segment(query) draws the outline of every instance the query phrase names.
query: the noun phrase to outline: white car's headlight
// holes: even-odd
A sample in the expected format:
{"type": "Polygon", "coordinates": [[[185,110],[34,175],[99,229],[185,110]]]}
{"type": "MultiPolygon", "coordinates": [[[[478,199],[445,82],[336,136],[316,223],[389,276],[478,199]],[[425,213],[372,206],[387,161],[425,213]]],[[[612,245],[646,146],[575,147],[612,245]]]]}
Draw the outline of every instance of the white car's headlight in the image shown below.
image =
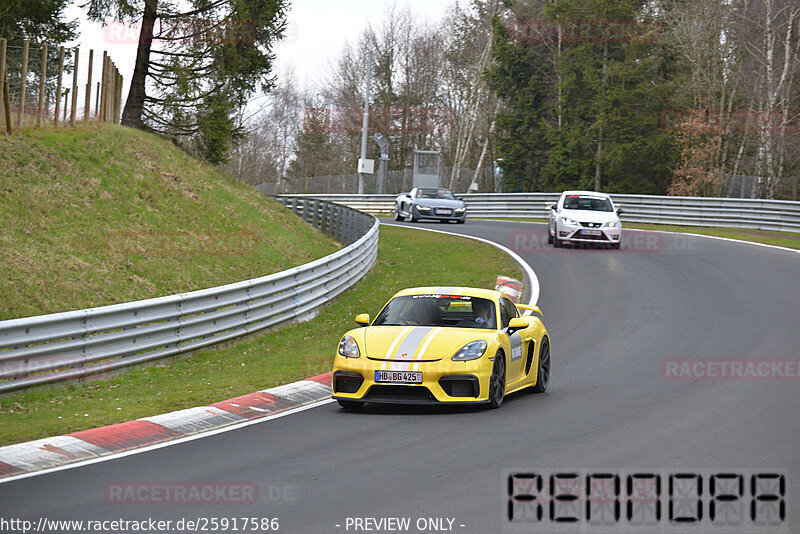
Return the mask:
{"type": "Polygon", "coordinates": [[[572,226],[579,226],[578,222],[568,217],[562,217],[561,219],[564,224],[572,226]]]}
{"type": "Polygon", "coordinates": [[[339,344],[338,353],[344,357],[353,358],[360,358],[360,352],[357,344],[354,338],[346,335],[342,339],[339,344]]]}
{"type": "Polygon", "coordinates": [[[478,340],[469,343],[460,349],[452,358],[453,361],[467,361],[480,358],[485,352],[488,346],[486,342],[482,340],[478,340]]]}
{"type": "Polygon", "coordinates": [[[621,223],[617,220],[613,220],[615,221],[610,221],[603,224],[604,229],[605,228],[619,228],[621,223]]]}

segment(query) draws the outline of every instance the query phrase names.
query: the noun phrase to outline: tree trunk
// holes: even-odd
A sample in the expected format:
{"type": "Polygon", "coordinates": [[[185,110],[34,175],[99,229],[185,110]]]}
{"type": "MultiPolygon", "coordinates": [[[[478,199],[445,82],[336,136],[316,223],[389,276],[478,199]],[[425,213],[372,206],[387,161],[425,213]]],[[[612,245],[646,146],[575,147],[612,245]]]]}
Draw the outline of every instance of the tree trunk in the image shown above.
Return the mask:
{"type": "MultiPolygon", "coordinates": [[[[473,192],[473,189],[477,190],[478,189],[481,170],[489,147],[491,136],[494,132],[497,119],[493,118],[487,135],[484,142],[483,148],[478,161],[477,166],[473,175],[472,181],[466,192],[469,193],[473,192]]],[[[496,117],[496,106],[493,113],[493,117],[496,117]]]]}
{"type": "Polygon", "coordinates": [[[139,41],[138,45],[134,71],[132,78],[128,95],[122,117],[121,124],[140,129],[144,129],[144,123],[142,117],[145,98],[145,86],[149,68],[149,59],[153,37],[153,30],[157,15],[158,0],[145,0],[145,4],[139,41]]]}

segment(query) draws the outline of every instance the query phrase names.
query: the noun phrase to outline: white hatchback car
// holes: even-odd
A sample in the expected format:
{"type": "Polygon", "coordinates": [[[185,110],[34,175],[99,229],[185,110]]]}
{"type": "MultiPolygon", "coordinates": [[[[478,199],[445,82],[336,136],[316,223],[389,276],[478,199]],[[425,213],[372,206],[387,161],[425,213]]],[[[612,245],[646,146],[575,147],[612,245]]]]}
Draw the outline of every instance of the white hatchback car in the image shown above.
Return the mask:
{"type": "Polygon", "coordinates": [[[623,213],[622,209],[616,209],[608,194],[589,191],[564,191],[556,204],[551,205],[548,226],[549,233],[548,242],[559,248],[565,243],[581,243],[604,244],[616,249],[620,247],[622,229],[619,214],[623,213]]]}

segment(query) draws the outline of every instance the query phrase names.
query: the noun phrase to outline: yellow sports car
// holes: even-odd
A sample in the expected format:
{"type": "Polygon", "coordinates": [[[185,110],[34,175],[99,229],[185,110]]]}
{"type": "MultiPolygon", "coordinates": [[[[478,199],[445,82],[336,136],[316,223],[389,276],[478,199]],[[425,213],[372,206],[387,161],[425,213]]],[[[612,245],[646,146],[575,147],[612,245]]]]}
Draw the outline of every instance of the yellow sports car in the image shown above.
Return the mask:
{"type": "Polygon", "coordinates": [[[527,387],[542,393],[548,388],[550,370],[550,341],[538,307],[515,304],[499,291],[461,287],[423,287],[401,290],[387,303],[371,324],[369,314],[358,315],[355,320],[361,327],[347,332],[340,341],[332,372],[333,397],[346,409],[360,408],[365,402],[426,404],[433,403],[487,403],[493,408],[499,407],[505,395],[527,387]]]}

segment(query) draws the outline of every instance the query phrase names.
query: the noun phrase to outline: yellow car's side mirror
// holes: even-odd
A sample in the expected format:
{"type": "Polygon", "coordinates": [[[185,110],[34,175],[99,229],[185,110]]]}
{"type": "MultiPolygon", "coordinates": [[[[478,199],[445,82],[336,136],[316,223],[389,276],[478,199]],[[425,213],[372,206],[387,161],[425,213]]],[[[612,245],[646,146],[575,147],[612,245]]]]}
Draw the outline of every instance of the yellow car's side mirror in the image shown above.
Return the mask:
{"type": "Polygon", "coordinates": [[[363,313],[364,314],[360,314],[355,317],[355,322],[361,326],[365,327],[370,325],[370,318],[369,314],[363,313]]]}
{"type": "Polygon", "coordinates": [[[529,321],[521,317],[511,318],[507,329],[509,333],[513,333],[519,330],[527,329],[530,325],[529,321]]]}

